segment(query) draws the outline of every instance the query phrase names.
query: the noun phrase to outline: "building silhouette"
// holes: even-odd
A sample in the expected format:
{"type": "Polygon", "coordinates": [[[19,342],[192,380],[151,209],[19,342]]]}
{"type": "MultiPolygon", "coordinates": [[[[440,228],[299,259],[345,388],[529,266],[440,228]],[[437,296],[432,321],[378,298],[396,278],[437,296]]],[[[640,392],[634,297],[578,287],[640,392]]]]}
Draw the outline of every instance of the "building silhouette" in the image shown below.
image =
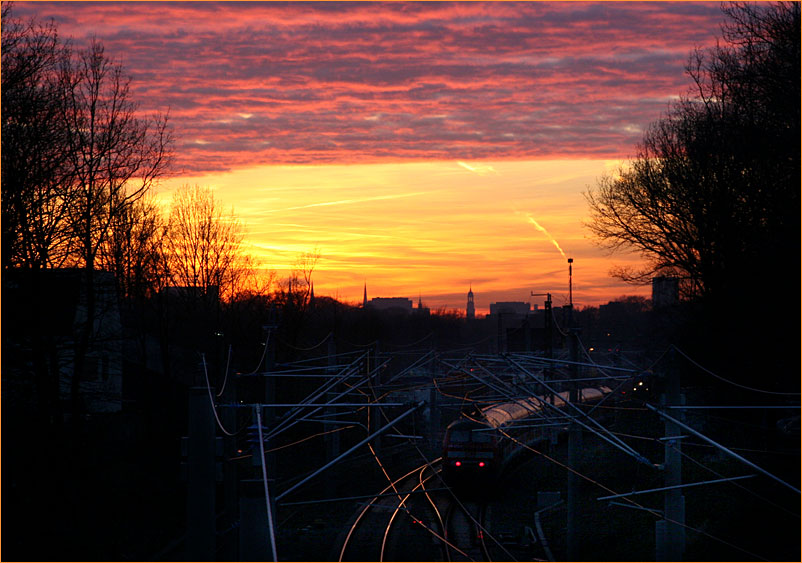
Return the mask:
{"type": "Polygon", "coordinates": [[[652,306],[654,309],[676,305],[679,301],[679,278],[671,276],[657,276],[652,279],[652,306]]]}
{"type": "Polygon", "coordinates": [[[472,291],[472,287],[469,287],[469,290],[467,298],[466,315],[467,320],[475,320],[475,314],[474,295],[472,291]]]}
{"type": "Polygon", "coordinates": [[[490,315],[508,315],[524,317],[528,315],[532,312],[531,305],[525,302],[498,302],[496,303],[491,303],[489,307],[490,309],[490,315]]]}

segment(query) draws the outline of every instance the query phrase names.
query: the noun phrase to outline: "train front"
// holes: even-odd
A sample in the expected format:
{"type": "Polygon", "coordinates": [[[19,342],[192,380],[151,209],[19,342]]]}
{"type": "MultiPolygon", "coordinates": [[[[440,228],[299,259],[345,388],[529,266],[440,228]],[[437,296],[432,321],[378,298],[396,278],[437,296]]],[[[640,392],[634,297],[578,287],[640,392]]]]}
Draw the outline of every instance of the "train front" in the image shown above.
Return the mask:
{"type": "Polygon", "coordinates": [[[492,483],[498,475],[500,467],[500,457],[497,437],[494,430],[491,426],[477,421],[467,420],[457,420],[449,425],[446,430],[443,446],[443,472],[445,481],[451,486],[470,488],[476,486],[482,486],[492,483]]]}

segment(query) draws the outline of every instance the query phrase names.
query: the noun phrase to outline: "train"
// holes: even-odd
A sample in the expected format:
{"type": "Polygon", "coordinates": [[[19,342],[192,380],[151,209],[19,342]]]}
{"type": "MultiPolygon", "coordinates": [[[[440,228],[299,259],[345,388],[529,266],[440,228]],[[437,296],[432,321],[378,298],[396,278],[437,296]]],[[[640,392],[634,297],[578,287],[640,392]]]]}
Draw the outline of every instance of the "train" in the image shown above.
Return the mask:
{"type": "MultiPolygon", "coordinates": [[[[443,441],[443,476],[446,483],[455,486],[494,483],[501,474],[505,465],[526,445],[552,438],[563,424],[551,422],[547,414],[554,410],[547,402],[559,409],[564,408],[570,393],[566,391],[552,396],[543,395],[494,404],[477,410],[474,416],[464,415],[447,426],[443,441]]],[[[595,403],[613,392],[608,386],[582,388],[579,392],[579,401],[583,403],[595,403]]]]}

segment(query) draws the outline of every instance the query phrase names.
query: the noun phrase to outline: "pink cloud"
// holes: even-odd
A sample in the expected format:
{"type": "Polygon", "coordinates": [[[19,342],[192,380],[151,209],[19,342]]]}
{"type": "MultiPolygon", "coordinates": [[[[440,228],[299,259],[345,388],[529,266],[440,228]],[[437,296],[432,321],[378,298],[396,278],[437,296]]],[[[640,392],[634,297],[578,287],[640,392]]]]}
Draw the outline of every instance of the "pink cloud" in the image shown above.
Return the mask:
{"type": "Polygon", "coordinates": [[[630,155],[643,129],[665,109],[670,98],[688,89],[683,66],[692,47],[712,44],[722,18],[717,3],[542,3],[277,3],[21,2],[15,5],[16,15],[56,19],[62,37],[71,36],[78,47],[95,35],[134,78],[133,91],[144,112],[169,108],[177,138],[178,167],[187,171],[217,170],[260,163],[361,162],[412,159],[600,157],[612,158],[630,155]]]}

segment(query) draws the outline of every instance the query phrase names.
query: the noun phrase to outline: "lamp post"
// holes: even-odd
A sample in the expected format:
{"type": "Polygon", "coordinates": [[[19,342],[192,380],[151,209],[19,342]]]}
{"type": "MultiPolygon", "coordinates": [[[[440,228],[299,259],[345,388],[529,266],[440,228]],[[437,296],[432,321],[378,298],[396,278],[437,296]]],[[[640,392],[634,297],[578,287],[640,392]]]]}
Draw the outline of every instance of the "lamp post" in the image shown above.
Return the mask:
{"type": "Polygon", "coordinates": [[[568,258],[567,261],[568,261],[569,269],[569,306],[572,310],[573,307],[572,296],[572,270],[573,258],[568,258]]]}

